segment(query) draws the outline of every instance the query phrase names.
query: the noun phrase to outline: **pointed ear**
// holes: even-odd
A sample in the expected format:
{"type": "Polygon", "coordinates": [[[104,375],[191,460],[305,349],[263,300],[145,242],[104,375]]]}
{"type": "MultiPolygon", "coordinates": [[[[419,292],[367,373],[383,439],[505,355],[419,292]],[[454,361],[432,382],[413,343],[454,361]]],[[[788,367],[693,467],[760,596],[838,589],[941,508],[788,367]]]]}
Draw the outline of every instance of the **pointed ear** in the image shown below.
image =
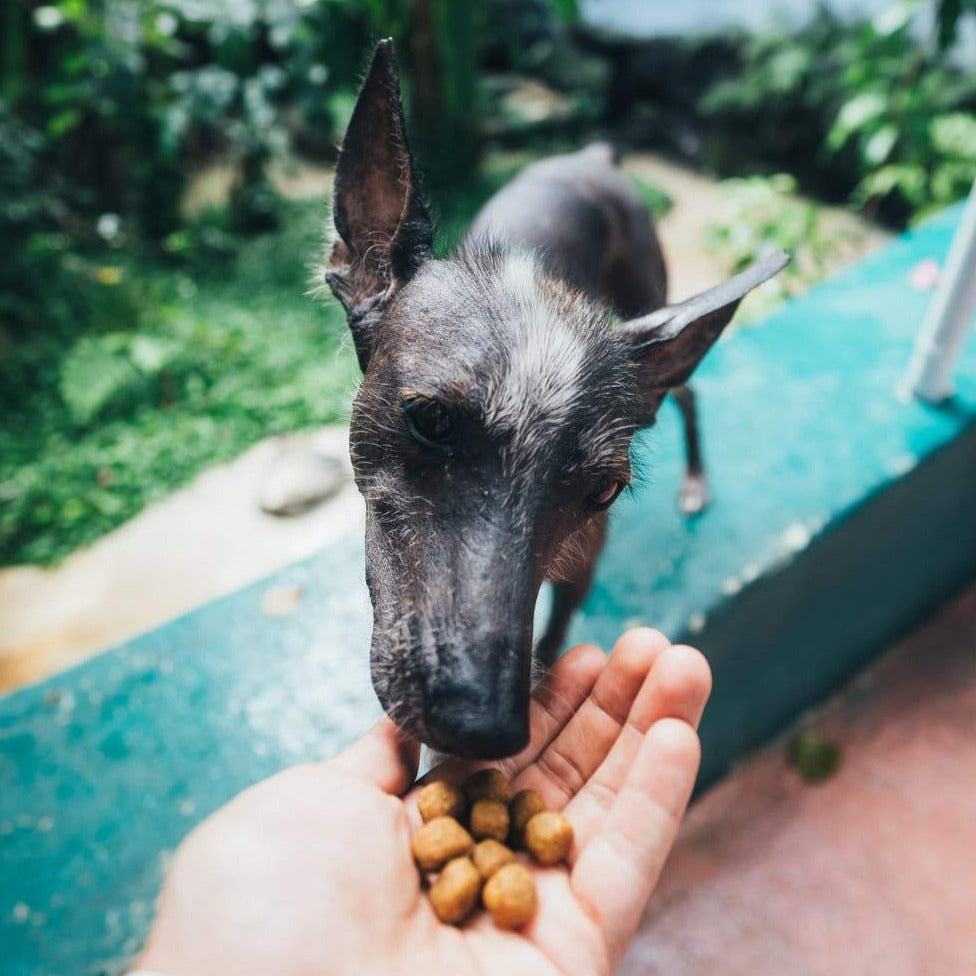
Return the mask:
{"type": "Polygon", "coordinates": [[[623,328],[630,341],[631,354],[639,365],[641,391],[646,403],[648,421],[652,419],[658,405],[667,392],[686,383],[701,360],[731,320],[740,302],[747,293],[776,274],[788,264],[790,257],[783,251],[779,251],[752,265],[726,282],[681,303],[664,307],[638,319],[627,322],[623,328]]]}
{"type": "Polygon", "coordinates": [[[373,330],[391,297],[433,253],[433,229],[426,209],[422,201],[407,140],[397,75],[395,50],[391,38],[378,43],[341,146],[334,182],[333,219],[337,236],[325,274],[325,281],[346,309],[361,368],[366,368],[373,342],[373,330]]]}

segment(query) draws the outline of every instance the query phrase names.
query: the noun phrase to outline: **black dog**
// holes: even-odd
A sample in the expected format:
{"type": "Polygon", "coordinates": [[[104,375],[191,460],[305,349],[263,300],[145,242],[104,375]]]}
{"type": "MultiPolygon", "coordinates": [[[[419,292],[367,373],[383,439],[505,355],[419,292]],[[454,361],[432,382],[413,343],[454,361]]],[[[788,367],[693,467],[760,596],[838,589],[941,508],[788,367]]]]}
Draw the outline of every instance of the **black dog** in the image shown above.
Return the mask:
{"type": "MultiPolygon", "coordinates": [[[[635,430],[653,423],[661,398],[684,385],[748,291],[778,272],[789,259],[779,252],[724,284],[681,304],[665,307],[666,273],[648,211],[602,145],[532,165],[488,202],[455,255],[434,259],[432,224],[421,198],[406,137],[391,40],[378,45],[342,145],[335,179],[333,217],[336,235],[324,279],[344,306],[364,378],[352,409],[351,448],[357,483],[366,501],[366,577],[374,609],[370,675],[381,704],[402,729],[440,751],[493,759],[512,754],[527,744],[534,608],[542,581],[556,580],[554,612],[538,653],[546,664],[560,647],[570,616],[587,592],[606,530],[606,511],[631,479],[629,448],[635,430]]],[[[682,392],[690,461],[684,496],[688,509],[705,502],[689,392],[682,392]]]]}

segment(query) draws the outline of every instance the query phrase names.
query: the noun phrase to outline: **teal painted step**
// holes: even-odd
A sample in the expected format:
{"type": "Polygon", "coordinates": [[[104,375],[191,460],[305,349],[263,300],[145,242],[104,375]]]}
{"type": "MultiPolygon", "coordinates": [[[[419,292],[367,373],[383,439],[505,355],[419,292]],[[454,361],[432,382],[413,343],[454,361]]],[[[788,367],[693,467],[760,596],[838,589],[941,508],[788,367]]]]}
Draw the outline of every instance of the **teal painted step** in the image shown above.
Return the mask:
{"type": "MultiPolygon", "coordinates": [[[[976,343],[970,342],[960,366],[958,398],[944,411],[898,401],[892,394],[929,298],[907,284],[906,274],[919,259],[944,257],[959,214],[953,209],[715,349],[698,380],[715,503],[699,520],[686,523],[674,507],[681,466],[676,417],[667,407],[657,428],[642,437],[647,487],[615,506],[614,527],[593,593],[574,628],[574,637],[609,645],[624,626],[643,621],[698,642],[710,657],[717,681],[703,728],[704,775],[711,779],[747,749],[828,691],[843,676],[976,572],[976,343]]],[[[123,645],[65,674],[0,701],[0,968],[4,976],[120,972],[144,933],[169,853],[192,825],[240,789],[288,763],[330,755],[369,725],[378,712],[368,682],[369,607],[362,581],[362,540],[351,536],[308,561],[123,645]],[[296,613],[282,620],[262,616],[259,599],[268,585],[301,584],[305,595],[296,613]]]]}

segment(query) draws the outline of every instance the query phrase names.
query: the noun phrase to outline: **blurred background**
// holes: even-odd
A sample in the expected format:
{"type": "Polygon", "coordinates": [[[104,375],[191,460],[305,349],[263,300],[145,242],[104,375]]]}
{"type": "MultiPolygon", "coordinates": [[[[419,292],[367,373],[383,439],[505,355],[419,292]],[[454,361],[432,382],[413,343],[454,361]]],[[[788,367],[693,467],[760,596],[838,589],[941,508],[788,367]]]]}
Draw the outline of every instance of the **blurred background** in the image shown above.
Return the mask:
{"type": "Polygon", "coordinates": [[[390,34],[398,40],[413,143],[438,222],[439,248],[448,249],[486,196],[531,159],[603,137],[623,149],[626,167],[660,221],[676,299],[712,283],[775,245],[794,252],[792,267],[744,309],[742,324],[906,227],[965,195],[976,171],[973,0],[836,0],[830,3],[700,0],[669,4],[622,0],[79,0],[4,0],[0,19],[0,567],[0,688],[17,684],[316,549],[331,528],[274,528],[268,519],[308,508],[345,478],[340,436],[323,435],[295,459],[287,436],[345,420],[358,374],[339,308],[308,294],[326,220],[332,165],[373,42],[390,34]],[[102,538],[206,471],[262,443],[272,443],[246,470],[234,468],[197,501],[159,517],[151,534],[111,546],[102,538]],[[244,508],[262,520],[248,555],[204,529],[225,521],[239,544],[244,508]]]}

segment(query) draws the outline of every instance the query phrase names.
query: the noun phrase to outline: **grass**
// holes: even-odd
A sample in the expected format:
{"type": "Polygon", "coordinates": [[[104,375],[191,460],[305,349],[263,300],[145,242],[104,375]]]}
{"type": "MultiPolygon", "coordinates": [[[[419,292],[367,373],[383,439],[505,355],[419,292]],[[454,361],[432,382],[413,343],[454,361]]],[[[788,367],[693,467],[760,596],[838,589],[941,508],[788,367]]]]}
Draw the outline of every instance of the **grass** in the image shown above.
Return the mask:
{"type": "MultiPolygon", "coordinates": [[[[79,266],[77,275],[95,312],[95,328],[79,330],[61,322],[0,349],[0,564],[54,564],[71,552],[87,545],[182,485],[203,469],[234,457],[265,436],[346,419],[359,373],[341,310],[335,303],[307,298],[310,264],[319,254],[324,207],[318,200],[282,204],[279,229],[259,237],[237,238],[224,231],[225,215],[212,216],[171,241],[180,258],[166,262],[122,258],[111,253],[79,266]]],[[[531,157],[521,154],[492,160],[469,186],[442,202],[438,251],[458,239],[479,204],[531,157]]],[[[660,192],[644,184],[641,191],[659,212],[667,202],[660,192]]]]}
{"type": "MultiPolygon", "coordinates": [[[[51,563],[94,540],[187,481],[205,467],[231,458],[266,435],[342,419],[346,415],[356,368],[338,307],[306,298],[308,261],[320,244],[322,206],[293,204],[284,208],[282,228],[274,234],[246,240],[217,268],[198,274],[136,262],[110,266],[109,284],[91,283],[91,288],[126,289],[138,307],[135,323],[123,300],[96,336],[138,336],[179,354],[139,383],[130,384],[87,421],[64,395],[65,363],[90,334],[64,344],[37,339],[18,348],[16,358],[0,363],[0,383],[21,395],[5,397],[5,421],[0,432],[0,563],[51,563]]],[[[97,384],[106,371],[93,359],[90,378],[81,377],[82,391],[97,384]]]]}

